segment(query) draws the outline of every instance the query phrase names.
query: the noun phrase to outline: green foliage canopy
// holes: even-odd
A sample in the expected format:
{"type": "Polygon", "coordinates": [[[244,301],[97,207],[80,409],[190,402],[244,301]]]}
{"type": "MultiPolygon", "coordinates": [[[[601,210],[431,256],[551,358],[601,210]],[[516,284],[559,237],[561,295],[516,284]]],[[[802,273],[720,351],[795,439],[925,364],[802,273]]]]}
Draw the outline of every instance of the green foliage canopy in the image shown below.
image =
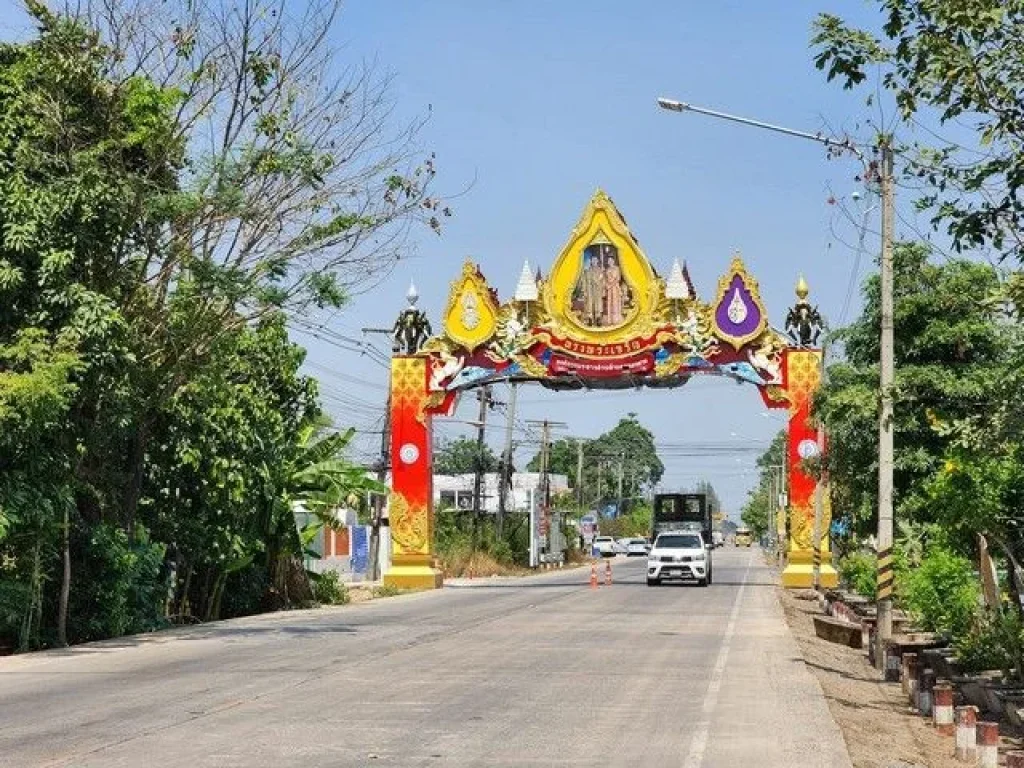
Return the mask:
{"type": "Polygon", "coordinates": [[[485,472],[494,472],[498,466],[498,461],[492,449],[485,443],[480,447],[475,440],[463,437],[443,442],[434,454],[434,471],[439,474],[448,475],[470,474],[478,471],[485,472]]]}
{"type": "Polygon", "coordinates": [[[936,147],[905,147],[901,153],[905,173],[914,187],[925,185],[917,205],[932,212],[935,225],[944,226],[959,250],[989,246],[1024,262],[1024,204],[1021,193],[1024,182],[1024,103],[1019,96],[1024,86],[1024,3],[1018,0],[876,0],[885,20],[879,33],[853,27],[831,13],[819,15],[812,40],[817,67],[847,88],[869,85],[874,100],[878,73],[884,92],[892,96],[903,120],[926,125],[934,120],[960,134],[965,123],[977,135],[975,146],[941,138],[934,130],[928,132],[936,147]]]}
{"type": "Polygon", "coordinates": [[[783,430],[776,434],[768,448],[756,461],[760,470],[758,484],[751,492],[742,509],[741,518],[744,524],[751,529],[756,539],[774,528],[778,504],[777,494],[783,490],[777,479],[781,472],[784,477],[787,470],[787,432],[783,430]]]}
{"type": "MultiPolygon", "coordinates": [[[[653,433],[639,422],[634,413],[630,413],[607,432],[592,440],[560,439],[551,444],[549,456],[550,472],[567,475],[572,488],[576,488],[580,441],[583,449],[583,483],[586,505],[593,505],[603,500],[617,498],[620,467],[623,481],[623,498],[636,498],[658,483],[664,474],[665,468],[659,457],[653,433]]],[[[539,471],[541,454],[537,453],[528,464],[529,471],[539,471]]]]}
{"type": "MultiPolygon", "coordinates": [[[[988,300],[1000,283],[995,268],[963,259],[937,264],[928,260],[925,246],[901,242],[895,249],[895,322],[897,329],[895,348],[895,499],[897,517],[925,522],[935,520],[938,512],[924,487],[943,465],[950,438],[936,429],[936,423],[968,417],[990,407],[1000,385],[1000,373],[1008,349],[999,311],[988,300]]],[[[835,341],[842,346],[844,360],[828,367],[827,380],[815,401],[815,413],[826,421],[830,438],[828,469],[835,513],[849,516],[863,534],[874,529],[877,492],[877,445],[879,293],[877,275],[866,282],[864,311],[849,327],[836,332],[835,341]]]]}
{"type": "Polygon", "coordinates": [[[413,163],[409,131],[388,142],[383,82],[363,72],[344,86],[323,44],[336,5],[313,1],[304,27],[260,2],[224,14],[222,6],[171,1],[86,4],[75,19],[29,2],[38,32],[24,42],[0,44],[0,366],[0,644],[24,648],[147,629],[182,614],[203,619],[301,601],[310,593],[294,511],[301,506],[323,525],[345,497],[378,487],[344,456],[352,433],[324,431],[314,382],[298,373],[304,353],[288,339],[283,310],[341,306],[349,289],[389,268],[410,220],[438,229],[443,210],[424,191],[433,175],[432,159],[413,163]]]}

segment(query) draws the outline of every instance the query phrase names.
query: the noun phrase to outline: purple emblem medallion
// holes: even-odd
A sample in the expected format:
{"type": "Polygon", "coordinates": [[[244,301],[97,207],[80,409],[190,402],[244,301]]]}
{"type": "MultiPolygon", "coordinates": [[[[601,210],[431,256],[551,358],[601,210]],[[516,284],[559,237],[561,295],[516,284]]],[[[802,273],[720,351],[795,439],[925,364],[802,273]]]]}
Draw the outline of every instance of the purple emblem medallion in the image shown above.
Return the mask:
{"type": "Polygon", "coordinates": [[[725,337],[739,340],[749,338],[759,330],[763,320],[761,312],[757,304],[740,275],[734,274],[715,311],[716,326],[725,337]]]}

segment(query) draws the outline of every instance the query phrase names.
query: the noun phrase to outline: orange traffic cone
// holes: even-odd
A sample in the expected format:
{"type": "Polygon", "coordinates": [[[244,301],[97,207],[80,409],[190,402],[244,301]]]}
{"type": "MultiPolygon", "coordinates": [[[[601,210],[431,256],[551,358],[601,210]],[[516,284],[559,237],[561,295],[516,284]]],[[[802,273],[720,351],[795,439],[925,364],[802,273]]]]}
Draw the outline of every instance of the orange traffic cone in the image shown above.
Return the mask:
{"type": "Polygon", "coordinates": [[[605,584],[608,586],[612,585],[612,570],[610,561],[606,561],[605,584]]]}
{"type": "Polygon", "coordinates": [[[592,565],[590,579],[590,585],[591,589],[598,589],[598,582],[596,568],[596,563],[592,561],[592,565]]]}

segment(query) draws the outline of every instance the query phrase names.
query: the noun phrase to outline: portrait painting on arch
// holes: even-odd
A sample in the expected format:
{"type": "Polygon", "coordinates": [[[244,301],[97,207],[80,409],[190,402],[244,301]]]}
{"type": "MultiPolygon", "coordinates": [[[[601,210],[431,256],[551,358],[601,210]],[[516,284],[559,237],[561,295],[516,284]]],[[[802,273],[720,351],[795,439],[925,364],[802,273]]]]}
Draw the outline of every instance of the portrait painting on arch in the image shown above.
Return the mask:
{"type": "Polygon", "coordinates": [[[582,252],[580,270],[572,295],[572,314],[581,325],[591,328],[614,328],[625,322],[634,306],[632,292],[623,274],[617,248],[600,232],[582,252]]]}

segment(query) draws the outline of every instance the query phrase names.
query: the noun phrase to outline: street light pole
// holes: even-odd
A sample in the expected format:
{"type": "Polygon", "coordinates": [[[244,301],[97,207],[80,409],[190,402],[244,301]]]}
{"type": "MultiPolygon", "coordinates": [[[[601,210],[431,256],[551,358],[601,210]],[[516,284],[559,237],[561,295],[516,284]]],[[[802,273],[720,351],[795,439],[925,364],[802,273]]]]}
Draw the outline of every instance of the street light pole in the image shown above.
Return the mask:
{"type": "Polygon", "coordinates": [[[681,112],[688,111],[749,126],[763,129],[791,136],[815,141],[830,147],[849,150],[859,154],[854,145],[849,139],[837,140],[818,134],[802,131],[706,108],[683,102],[658,97],[657,103],[661,108],[671,111],[681,112]]]}
{"type": "MultiPolygon", "coordinates": [[[[880,375],[878,509],[878,561],[877,640],[880,649],[891,636],[892,550],[893,514],[893,473],[894,455],[893,432],[894,334],[893,308],[894,304],[893,277],[893,224],[894,214],[893,175],[894,157],[889,137],[883,135],[877,144],[880,160],[878,172],[882,201],[880,285],[880,375]]],[[[794,137],[815,141],[829,147],[852,152],[864,163],[864,156],[849,139],[838,140],[718,111],[671,99],[659,98],[657,102],[660,108],[677,112],[693,112],[794,137]]],[[[884,652],[875,655],[884,664],[884,652]]]]}

